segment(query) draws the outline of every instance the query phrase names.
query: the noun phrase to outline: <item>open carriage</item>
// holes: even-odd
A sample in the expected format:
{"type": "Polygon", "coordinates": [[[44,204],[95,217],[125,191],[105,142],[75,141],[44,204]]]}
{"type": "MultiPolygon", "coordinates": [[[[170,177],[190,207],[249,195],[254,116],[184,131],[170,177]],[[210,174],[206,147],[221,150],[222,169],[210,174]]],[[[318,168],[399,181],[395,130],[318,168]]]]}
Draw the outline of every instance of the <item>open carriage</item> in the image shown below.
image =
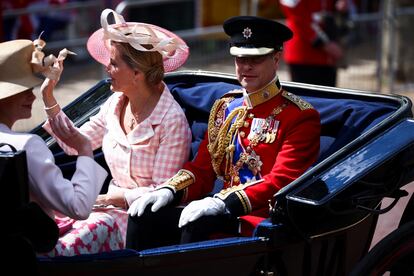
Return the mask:
{"type": "MultiPolygon", "coordinates": [[[[322,125],[320,158],[305,174],[275,194],[276,203],[269,211],[269,218],[260,224],[251,237],[234,237],[187,244],[156,248],[140,251],[125,249],[107,253],[66,257],[37,257],[41,275],[206,275],[348,275],[357,262],[367,254],[373,235],[379,213],[387,210],[380,210],[380,203],[385,196],[397,199],[405,194],[399,189],[414,179],[414,122],[409,99],[402,96],[388,95],[286,82],[282,83],[285,89],[304,98],[320,112],[322,125]]],[[[214,101],[228,91],[240,87],[234,75],[196,71],[180,71],[167,74],[165,80],[175,98],[184,110],[193,133],[192,156],[197,152],[198,144],[206,131],[209,111],[214,101]]],[[[104,79],[66,107],[64,111],[77,125],[81,125],[98,111],[99,107],[111,93],[108,81],[104,79]]],[[[42,128],[38,127],[32,131],[45,139],[55,156],[56,162],[68,178],[74,172],[75,158],[67,156],[42,128]]],[[[95,151],[95,159],[105,166],[102,152],[95,151]]]]}

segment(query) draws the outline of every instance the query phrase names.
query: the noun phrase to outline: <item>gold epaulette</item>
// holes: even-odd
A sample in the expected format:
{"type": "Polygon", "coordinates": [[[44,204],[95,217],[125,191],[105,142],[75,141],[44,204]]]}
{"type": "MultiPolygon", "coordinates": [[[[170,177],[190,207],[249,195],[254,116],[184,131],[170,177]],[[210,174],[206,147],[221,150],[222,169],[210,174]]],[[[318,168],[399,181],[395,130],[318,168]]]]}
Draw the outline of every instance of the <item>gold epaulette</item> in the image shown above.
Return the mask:
{"type": "Polygon", "coordinates": [[[312,109],[313,109],[313,106],[309,103],[298,96],[292,93],[286,91],[282,91],[282,96],[289,100],[299,107],[301,110],[312,109]]]}
{"type": "Polygon", "coordinates": [[[195,177],[193,173],[187,170],[183,169],[180,169],[177,174],[168,180],[165,184],[161,185],[161,187],[169,187],[174,189],[174,191],[178,191],[182,190],[186,188],[195,182],[195,177]]]}

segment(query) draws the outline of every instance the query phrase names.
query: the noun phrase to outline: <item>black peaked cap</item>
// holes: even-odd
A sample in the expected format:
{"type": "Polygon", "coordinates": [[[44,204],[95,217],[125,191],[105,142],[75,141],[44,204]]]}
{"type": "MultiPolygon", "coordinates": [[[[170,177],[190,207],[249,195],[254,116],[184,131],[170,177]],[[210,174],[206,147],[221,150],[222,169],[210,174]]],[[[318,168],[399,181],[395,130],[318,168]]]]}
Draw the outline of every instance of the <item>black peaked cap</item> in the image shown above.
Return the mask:
{"type": "Polygon", "coordinates": [[[230,38],[230,45],[232,46],[246,48],[257,48],[261,47],[272,48],[279,51],[282,47],[284,42],[292,38],[293,33],[287,26],[272,20],[260,17],[252,16],[237,16],[227,19],[222,26],[225,32],[230,38]]]}

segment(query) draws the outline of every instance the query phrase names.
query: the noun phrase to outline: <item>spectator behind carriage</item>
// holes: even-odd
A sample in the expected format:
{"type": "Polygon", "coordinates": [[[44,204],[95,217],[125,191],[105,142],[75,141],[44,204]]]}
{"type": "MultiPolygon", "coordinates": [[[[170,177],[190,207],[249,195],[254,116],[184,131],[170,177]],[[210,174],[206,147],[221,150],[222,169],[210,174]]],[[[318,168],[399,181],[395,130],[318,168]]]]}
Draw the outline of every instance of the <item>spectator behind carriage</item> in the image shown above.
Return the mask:
{"type": "MultiPolygon", "coordinates": [[[[35,45],[42,42],[38,40],[34,41],[26,40],[14,40],[0,43],[0,142],[12,145],[16,150],[26,150],[30,200],[37,203],[52,219],[56,213],[62,214],[71,218],[80,220],[85,219],[89,216],[96,198],[108,173],[93,159],[91,143],[85,136],[77,132],[70,126],[66,129],[61,128],[52,121],[51,126],[62,138],[65,142],[75,148],[79,153],[76,163],[76,171],[71,179],[65,179],[60,169],[54,162],[54,156],[45,143],[39,136],[27,133],[19,133],[12,130],[14,124],[17,120],[30,118],[32,114],[32,105],[36,97],[33,93],[33,88],[40,84],[42,80],[36,77],[32,68],[40,69],[46,74],[50,73],[50,67],[42,67],[43,60],[36,55],[35,45]]],[[[70,236],[70,231],[66,234],[70,236]]],[[[60,239],[64,238],[63,234],[60,239]]]]}
{"type": "MultiPolygon", "coordinates": [[[[188,49],[184,41],[174,34],[160,27],[143,23],[125,22],[122,16],[117,14],[113,10],[107,9],[100,14],[102,27],[89,38],[87,46],[90,53],[96,60],[105,65],[111,80],[111,90],[115,92],[101,107],[99,112],[77,130],[91,140],[93,150],[101,147],[113,178],[109,185],[108,192],[99,196],[96,203],[104,207],[95,210],[112,214],[125,237],[128,206],[144,193],[151,191],[176,173],[189,158],[191,134],[186,117],[179,104],[175,101],[163,79],[165,71],[173,71],[184,63],[188,55],[188,49]],[[107,19],[112,13],[117,23],[109,26],[107,19]]],[[[43,98],[50,119],[62,122],[67,118],[58,105],[52,91],[57,81],[47,79],[42,90],[43,98]]],[[[52,134],[57,138],[60,145],[68,154],[77,154],[70,144],[59,141],[59,135],[52,134]]],[[[56,67],[63,71],[63,62],[57,62],[56,67]]]]}
{"type": "Polygon", "coordinates": [[[257,224],[269,216],[269,203],[277,191],[297,178],[316,161],[319,153],[320,133],[320,122],[319,113],[308,103],[282,88],[277,76],[277,72],[283,43],[293,35],[290,29],[277,22],[259,17],[241,16],[228,19],[224,24],[224,31],[231,37],[230,46],[230,54],[235,57],[236,75],[243,89],[237,90],[216,101],[211,110],[207,133],[200,145],[198,153],[194,161],[186,163],[176,175],[152,192],[146,194],[139,198],[130,206],[127,236],[127,246],[138,250],[181,242],[186,243],[208,239],[212,234],[221,233],[232,235],[250,235],[257,224]],[[219,192],[209,197],[216,178],[224,180],[224,188],[219,192]],[[184,209],[176,206],[190,202],[184,209]]]}
{"type": "Polygon", "coordinates": [[[341,43],[342,37],[345,33],[345,23],[340,28],[338,18],[344,19],[349,10],[352,6],[352,0],[279,0],[282,10],[286,17],[286,24],[294,33],[293,38],[285,44],[284,59],[288,66],[292,81],[329,86],[336,86],[337,82],[337,69],[343,60],[344,50],[343,44],[341,43]]]}

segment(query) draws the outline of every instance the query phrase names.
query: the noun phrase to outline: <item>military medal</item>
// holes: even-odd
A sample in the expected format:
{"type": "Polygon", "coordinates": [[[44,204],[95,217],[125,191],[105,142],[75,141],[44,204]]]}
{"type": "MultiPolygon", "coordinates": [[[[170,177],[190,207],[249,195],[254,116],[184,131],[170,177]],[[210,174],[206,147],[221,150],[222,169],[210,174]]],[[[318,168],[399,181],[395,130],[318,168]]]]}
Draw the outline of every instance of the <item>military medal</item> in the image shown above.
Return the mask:
{"type": "Polygon", "coordinates": [[[251,130],[248,136],[248,138],[251,142],[253,145],[257,145],[258,142],[268,143],[272,143],[275,141],[278,128],[280,122],[276,120],[275,121],[274,116],[270,116],[265,119],[259,118],[254,118],[253,117],[251,130]]]}
{"type": "Polygon", "coordinates": [[[265,135],[265,141],[263,142],[268,143],[269,143],[272,138],[271,137],[271,132],[273,121],[274,121],[273,116],[270,116],[266,118],[266,122],[265,135]]]}
{"type": "Polygon", "coordinates": [[[265,143],[272,143],[275,141],[278,128],[279,124],[279,121],[273,119],[273,116],[272,118],[269,122],[269,125],[266,134],[266,139],[265,143]]]}
{"type": "Polygon", "coordinates": [[[253,118],[251,126],[250,134],[249,132],[248,138],[251,142],[255,144],[255,143],[265,140],[266,137],[264,132],[266,128],[266,120],[261,118],[253,118]]]}

